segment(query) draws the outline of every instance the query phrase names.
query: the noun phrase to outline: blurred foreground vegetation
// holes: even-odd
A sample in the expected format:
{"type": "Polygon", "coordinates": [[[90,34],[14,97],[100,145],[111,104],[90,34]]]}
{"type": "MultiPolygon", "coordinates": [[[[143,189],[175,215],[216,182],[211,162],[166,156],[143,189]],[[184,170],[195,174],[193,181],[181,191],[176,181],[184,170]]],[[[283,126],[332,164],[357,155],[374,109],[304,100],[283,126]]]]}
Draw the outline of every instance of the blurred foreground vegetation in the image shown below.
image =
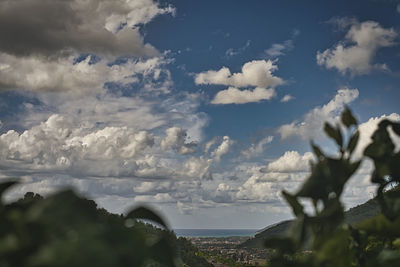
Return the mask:
{"type": "Polygon", "coordinates": [[[286,236],[268,238],[263,242],[266,247],[274,249],[274,254],[270,260],[268,266],[335,266],[400,266],[400,152],[395,150],[395,146],[391,138],[391,134],[400,136],[400,123],[384,120],[380,122],[377,129],[372,136],[372,143],[365,148],[361,159],[354,159],[354,153],[359,137],[356,120],[348,108],[341,115],[341,125],[334,126],[328,123],[325,124],[324,131],[336,144],[338,148],[338,156],[334,157],[327,156],[317,145],[311,144],[317,160],[311,164],[311,174],[295,194],[284,191],[282,193],[286,201],[291,207],[296,219],[292,224],[286,236]],[[382,212],[362,222],[352,225],[345,223],[345,213],[340,198],[346,183],[359,168],[362,160],[366,158],[372,159],[374,166],[370,181],[377,185],[376,200],[382,212]],[[314,209],[311,213],[305,211],[304,200],[314,209]]]}
{"type": "MultiPolygon", "coordinates": [[[[46,198],[30,192],[17,202],[6,204],[0,201],[0,267],[23,267],[27,266],[55,267],[90,266],[99,267],[130,266],[134,267],[139,266],[157,267],[166,266],[211,266],[205,259],[196,255],[198,251],[190,242],[183,238],[177,238],[174,233],[166,230],[166,225],[160,217],[150,210],[143,207],[136,208],[124,216],[109,213],[104,209],[98,209],[94,201],[78,197],[73,191],[67,190],[46,198]],[[149,220],[165,228],[155,227],[151,224],[145,223],[141,219],[149,220]]],[[[12,186],[14,182],[0,183],[0,197],[6,189],[12,186]]]]}

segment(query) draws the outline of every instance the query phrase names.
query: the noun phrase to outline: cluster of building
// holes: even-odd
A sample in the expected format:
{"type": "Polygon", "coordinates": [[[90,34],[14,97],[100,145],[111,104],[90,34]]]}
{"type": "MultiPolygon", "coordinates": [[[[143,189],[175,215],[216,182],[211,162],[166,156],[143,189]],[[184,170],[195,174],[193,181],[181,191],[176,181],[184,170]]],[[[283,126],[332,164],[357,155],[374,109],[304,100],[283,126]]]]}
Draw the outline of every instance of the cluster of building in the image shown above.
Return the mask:
{"type": "Polygon", "coordinates": [[[268,252],[266,249],[257,249],[253,248],[249,249],[245,248],[239,248],[238,245],[242,243],[248,239],[248,237],[194,237],[188,239],[197,247],[208,260],[211,263],[215,266],[230,266],[231,263],[236,263],[240,266],[258,266],[263,265],[266,263],[268,252]]]}

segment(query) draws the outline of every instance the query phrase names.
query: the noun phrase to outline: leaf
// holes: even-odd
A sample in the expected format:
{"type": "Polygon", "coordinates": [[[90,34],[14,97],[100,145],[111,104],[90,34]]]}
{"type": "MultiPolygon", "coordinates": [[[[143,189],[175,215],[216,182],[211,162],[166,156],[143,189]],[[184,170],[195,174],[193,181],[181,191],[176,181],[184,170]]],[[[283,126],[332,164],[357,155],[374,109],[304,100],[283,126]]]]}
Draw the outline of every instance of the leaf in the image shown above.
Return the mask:
{"type": "Polygon", "coordinates": [[[282,193],[285,199],[292,208],[293,212],[297,217],[304,214],[303,210],[303,206],[298,202],[296,197],[292,195],[285,191],[282,191],[282,193]]]}
{"type": "Polygon", "coordinates": [[[353,125],[357,126],[357,121],[348,107],[347,106],[341,116],[341,120],[344,125],[348,128],[353,125]]]}
{"type": "Polygon", "coordinates": [[[347,150],[348,150],[350,154],[352,154],[354,150],[355,149],[359,139],[360,133],[359,135],[359,131],[356,131],[351,137],[347,146],[347,150]]]}
{"type": "Polygon", "coordinates": [[[337,126],[336,128],[331,125],[330,124],[326,122],[324,125],[324,129],[325,133],[337,143],[339,147],[342,147],[343,143],[343,140],[342,135],[339,128],[337,126]]]}
{"type": "Polygon", "coordinates": [[[325,156],[319,147],[312,142],[311,141],[311,146],[318,159],[324,158],[325,156]]]}
{"type": "Polygon", "coordinates": [[[399,136],[400,136],[400,123],[395,123],[393,122],[391,126],[392,126],[393,131],[399,136]]]}
{"type": "MultiPolygon", "coordinates": [[[[7,182],[0,183],[0,196],[2,196],[4,192],[5,191],[10,187],[18,183],[15,181],[5,181],[7,182]]],[[[0,200],[0,206],[2,202],[1,201],[1,197],[0,200]]]]}
{"type": "Polygon", "coordinates": [[[125,219],[142,219],[149,220],[155,222],[168,229],[168,227],[161,217],[154,212],[147,208],[143,207],[139,207],[130,211],[125,217],[125,219]]]}

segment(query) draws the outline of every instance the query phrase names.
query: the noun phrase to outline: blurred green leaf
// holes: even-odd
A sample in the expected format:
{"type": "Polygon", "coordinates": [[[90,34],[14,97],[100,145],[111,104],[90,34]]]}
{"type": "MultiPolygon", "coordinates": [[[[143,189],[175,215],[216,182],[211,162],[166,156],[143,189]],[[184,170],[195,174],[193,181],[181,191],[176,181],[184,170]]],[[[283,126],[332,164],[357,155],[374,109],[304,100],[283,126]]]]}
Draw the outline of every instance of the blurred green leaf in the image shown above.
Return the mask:
{"type": "Polygon", "coordinates": [[[315,155],[317,156],[317,159],[321,159],[325,157],[325,156],[319,147],[312,142],[311,141],[311,146],[315,155]]]}
{"type": "Polygon", "coordinates": [[[324,125],[324,129],[325,133],[337,143],[339,147],[342,147],[343,145],[343,138],[339,127],[334,127],[328,123],[326,122],[324,125]]]}
{"type": "Polygon", "coordinates": [[[400,123],[392,122],[392,125],[391,125],[394,132],[399,136],[400,136],[400,123]]]}
{"type": "Polygon", "coordinates": [[[356,131],[351,137],[347,146],[347,150],[348,150],[350,154],[353,153],[353,152],[357,145],[359,138],[359,131],[356,131]]]}
{"type": "Polygon", "coordinates": [[[285,199],[292,208],[293,212],[296,216],[300,216],[300,215],[304,214],[303,211],[303,206],[298,202],[296,197],[292,195],[285,191],[282,191],[282,193],[285,199]]]}
{"type": "Polygon", "coordinates": [[[138,207],[129,212],[128,213],[125,217],[127,219],[143,219],[152,221],[168,229],[168,228],[163,219],[158,215],[154,212],[147,208],[143,207],[138,207]]]}
{"type": "Polygon", "coordinates": [[[357,121],[348,107],[346,107],[341,116],[341,120],[344,125],[348,128],[353,125],[355,126],[357,125],[357,121]]]}
{"type": "MultiPolygon", "coordinates": [[[[7,181],[5,182],[0,183],[0,196],[2,196],[4,192],[5,191],[14,185],[18,183],[15,181],[7,181]]],[[[0,198],[0,202],[1,204],[1,200],[0,198]]]]}

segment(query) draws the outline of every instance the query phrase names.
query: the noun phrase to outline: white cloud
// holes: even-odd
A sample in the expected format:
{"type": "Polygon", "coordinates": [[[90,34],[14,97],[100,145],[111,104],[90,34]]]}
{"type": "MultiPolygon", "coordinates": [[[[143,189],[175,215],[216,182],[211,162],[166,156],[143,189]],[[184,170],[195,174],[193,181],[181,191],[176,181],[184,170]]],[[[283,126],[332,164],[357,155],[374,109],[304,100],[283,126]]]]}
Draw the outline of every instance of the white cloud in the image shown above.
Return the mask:
{"type": "Polygon", "coordinates": [[[277,57],[285,54],[284,50],[285,51],[288,51],[293,49],[293,41],[291,40],[287,40],[282,43],[274,43],[269,49],[265,50],[265,52],[268,56],[273,57],[277,57]]]}
{"type": "Polygon", "coordinates": [[[283,173],[298,172],[302,172],[309,171],[309,162],[315,158],[311,152],[307,152],[301,155],[296,151],[286,151],[283,156],[269,163],[266,168],[261,171],[266,172],[276,172],[283,173]]]}
{"type": "Polygon", "coordinates": [[[263,100],[268,100],[276,95],[274,88],[268,89],[257,87],[253,90],[240,90],[234,87],[229,87],[228,89],[220,91],[217,94],[211,102],[213,104],[242,104],[262,101],[263,100]]]}
{"type": "Polygon", "coordinates": [[[344,25],[341,21],[340,25],[346,26],[350,23],[351,27],[345,37],[344,41],[339,43],[333,48],[328,49],[322,52],[318,52],[316,57],[318,65],[322,65],[329,69],[336,68],[340,73],[344,74],[348,72],[352,75],[358,75],[367,74],[374,69],[387,69],[386,64],[374,64],[373,61],[376,53],[380,48],[392,46],[396,44],[394,41],[398,35],[393,28],[387,29],[380,26],[379,23],[372,21],[366,21],[361,23],[355,20],[348,21],[347,19],[344,25]]]}
{"type": "Polygon", "coordinates": [[[158,193],[154,195],[140,195],[135,197],[134,200],[137,203],[175,203],[176,201],[167,193],[158,193]]]}
{"type": "Polygon", "coordinates": [[[283,140],[291,136],[299,136],[305,140],[314,139],[321,136],[323,132],[322,130],[324,122],[330,122],[334,121],[338,119],[341,112],[344,108],[344,106],[352,102],[358,97],[359,93],[358,89],[350,89],[346,88],[342,89],[338,89],[337,93],[333,99],[322,107],[317,107],[305,114],[303,120],[299,122],[295,121],[289,124],[282,125],[278,130],[278,132],[283,140]]]}
{"type": "Polygon", "coordinates": [[[241,104],[253,102],[258,102],[262,100],[268,100],[275,96],[275,87],[284,84],[284,81],[280,78],[272,74],[277,68],[273,61],[257,60],[256,60],[245,63],[242,67],[242,72],[232,74],[228,68],[224,67],[217,71],[211,70],[197,74],[195,78],[195,84],[204,84],[227,85],[230,87],[217,93],[217,94],[211,102],[213,104],[241,104]],[[237,88],[247,87],[249,86],[255,86],[254,90],[249,89],[243,90],[237,88]]]}
{"type": "MultiPolygon", "coordinates": [[[[164,73],[169,78],[169,71],[162,67],[169,62],[162,57],[156,57],[145,60],[129,60],[125,63],[118,65],[109,66],[106,61],[102,60],[94,65],[90,63],[91,59],[90,55],[84,60],[73,65],[74,57],[53,59],[32,56],[26,57],[18,57],[10,55],[4,53],[0,53],[1,68],[0,69],[0,88],[11,89],[20,88],[32,91],[50,91],[67,92],[79,95],[93,93],[94,89],[96,94],[106,82],[114,82],[123,85],[130,83],[136,83],[139,79],[139,75],[145,79],[156,80],[160,79],[160,73],[164,73]]],[[[168,92],[168,88],[161,87],[161,91],[168,92]]]]}
{"type": "Polygon", "coordinates": [[[272,74],[277,68],[273,61],[269,60],[268,61],[262,60],[256,60],[245,63],[243,66],[241,73],[235,73],[231,74],[230,70],[228,68],[224,67],[217,71],[212,70],[200,73],[196,75],[195,80],[195,84],[215,84],[232,86],[237,87],[241,87],[252,86],[265,88],[270,87],[275,87],[284,83],[284,82],[281,78],[277,77],[272,74]]]}
{"type": "Polygon", "coordinates": [[[271,143],[273,140],[273,136],[267,136],[259,141],[259,142],[251,144],[252,145],[248,148],[242,151],[240,153],[248,159],[258,156],[264,151],[264,146],[267,144],[271,143]]]}
{"type": "Polygon", "coordinates": [[[227,49],[225,53],[225,56],[228,57],[232,57],[244,52],[246,49],[250,47],[251,41],[249,40],[247,40],[246,44],[242,47],[238,48],[240,49],[235,50],[232,48],[227,49]]]}
{"type": "Polygon", "coordinates": [[[12,130],[0,135],[1,161],[12,166],[15,162],[22,166],[26,166],[27,169],[37,170],[56,169],[68,169],[80,164],[84,161],[98,161],[107,160],[111,161],[129,159],[139,154],[145,149],[153,145],[154,139],[152,135],[144,131],[137,132],[126,127],[106,127],[100,130],[92,130],[76,127],[73,122],[59,115],[55,114],[48,118],[48,120],[20,134],[12,130]]]}
{"type": "Polygon", "coordinates": [[[211,154],[215,159],[217,162],[220,161],[221,157],[229,152],[234,142],[235,141],[231,140],[229,136],[224,136],[222,141],[221,143],[211,154]]]}
{"type": "Polygon", "coordinates": [[[287,94],[283,96],[281,100],[281,102],[285,103],[290,101],[294,99],[294,97],[288,94],[287,94]]]}
{"type": "Polygon", "coordinates": [[[161,142],[161,147],[164,151],[165,150],[170,147],[174,149],[180,154],[189,154],[194,152],[196,147],[197,147],[197,142],[194,141],[189,143],[185,143],[186,141],[187,135],[186,131],[181,128],[177,127],[172,127],[167,129],[166,130],[166,136],[161,142]]]}
{"type": "Polygon", "coordinates": [[[208,180],[212,180],[212,175],[210,170],[210,166],[213,160],[201,157],[200,158],[190,157],[183,165],[183,171],[182,169],[183,174],[187,175],[187,176],[195,178],[208,180]]]}
{"type": "Polygon", "coordinates": [[[262,173],[258,171],[253,171],[250,177],[242,185],[238,187],[238,191],[236,192],[235,197],[237,201],[244,202],[255,202],[270,203],[272,206],[277,205],[282,205],[283,202],[280,193],[282,189],[289,190],[293,190],[305,176],[305,174],[300,174],[292,173],[294,174],[280,173],[262,173]]]}
{"type": "Polygon", "coordinates": [[[397,12],[400,13],[400,4],[398,4],[396,8],[397,12]]]}
{"type": "MultiPolygon", "coordinates": [[[[66,174],[81,178],[100,177],[130,177],[146,179],[212,179],[212,175],[210,170],[211,160],[206,158],[182,158],[178,159],[176,154],[171,153],[167,154],[160,148],[164,146],[173,146],[179,154],[189,153],[192,144],[181,144],[179,140],[166,140],[149,132],[126,126],[108,126],[100,127],[96,124],[86,123],[78,119],[64,117],[55,113],[45,121],[21,133],[12,130],[0,135],[0,166],[8,166],[2,171],[3,175],[9,176],[46,173],[55,175],[66,174]]],[[[224,153],[219,151],[218,156],[224,153]]]]}
{"type": "MultiPolygon", "coordinates": [[[[396,113],[393,113],[389,115],[383,115],[379,117],[373,117],[369,119],[369,120],[365,122],[360,124],[358,128],[360,133],[359,141],[355,150],[355,157],[360,157],[362,154],[364,150],[372,141],[371,137],[377,128],[379,123],[384,119],[388,119],[392,121],[399,122],[400,120],[400,115],[396,113]]],[[[391,134],[392,141],[393,141],[396,146],[396,150],[400,148],[400,137],[394,134],[391,134]]]]}
{"type": "Polygon", "coordinates": [[[204,144],[203,149],[204,153],[208,153],[208,152],[215,143],[216,145],[216,143],[218,139],[219,138],[215,137],[213,138],[209,141],[204,144]]]}
{"type": "Polygon", "coordinates": [[[195,209],[192,205],[182,202],[178,201],[177,203],[177,207],[180,213],[182,214],[189,215],[187,214],[192,214],[192,213],[195,209]]]}

